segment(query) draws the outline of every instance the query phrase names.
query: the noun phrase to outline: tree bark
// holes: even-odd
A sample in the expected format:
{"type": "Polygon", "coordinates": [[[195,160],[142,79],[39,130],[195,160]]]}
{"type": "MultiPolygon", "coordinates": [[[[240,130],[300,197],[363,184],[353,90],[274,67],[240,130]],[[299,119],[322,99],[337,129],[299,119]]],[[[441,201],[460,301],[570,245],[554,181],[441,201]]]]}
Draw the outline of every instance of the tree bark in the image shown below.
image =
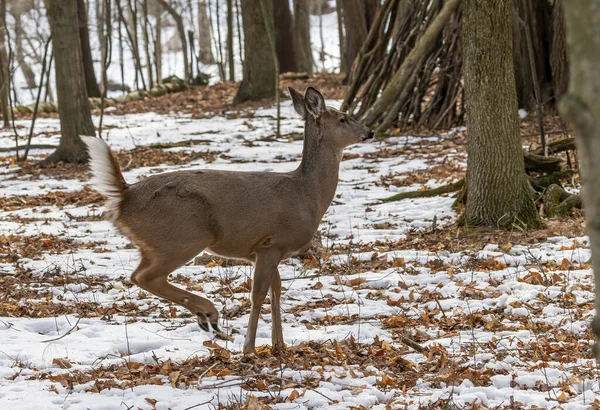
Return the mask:
{"type": "Polygon", "coordinates": [[[6,0],[0,0],[0,109],[2,113],[3,127],[10,127],[9,116],[9,103],[10,81],[8,55],[7,51],[5,34],[6,32],[6,0]]]}
{"type": "Polygon", "coordinates": [[[535,228],[542,226],[532,198],[532,190],[525,173],[523,152],[521,144],[512,52],[511,0],[490,0],[483,2],[476,0],[464,0],[463,16],[464,76],[468,143],[467,200],[463,222],[471,226],[488,226],[502,228],[520,227],[535,228]]]}
{"type": "Polygon", "coordinates": [[[272,58],[269,32],[274,32],[273,19],[268,19],[267,23],[272,25],[269,29],[265,24],[260,1],[264,1],[269,16],[273,15],[271,0],[244,0],[242,4],[242,15],[244,35],[244,53],[245,57],[243,79],[234,100],[237,103],[249,100],[256,100],[267,97],[271,97],[275,95],[276,68],[272,58]]]}
{"type": "Polygon", "coordinates": [[[214,64],[214,58],[212,50],[212,38],[209,18],[208,18],[206,1],[202,0],[198,2],[198,15],[199,49],[199,60],[205,64],[214,64]]]}
{"type": "Polygon", "coordinates": [[[44,0],[51,31],[54,51],[56,84],[61,130],[61,138],[57,150],[47,158],[45,162],[85,162],[89,156],[79,135],[94,135],[94,127],[91,119],[89,102],[86,88],[77,17],[77,0],[44,0]]]}
{"type": "Polygon", "coordinates": [[[289,0],[273,0],[273,12],[276,47],[277,56],[281,73],[298,71],[295,52],[295,45],[293,33],[293,22],[289,6],[289,0]]]}
{"type": "Polygon", "coordinates": [[[79,34],[81,45],[81,51],[83,62],[85,80],[88,97],[94,97],[99,98],[101,95],[99,86],[95,75],[94,66],[89,39],[88,19],[86,6],[84,0],[77,0],[77,11],[79,27],[79,34]]]}
{"type": "Polygon", "coordinates": [[[560,112],[576,130],[578,150],[581,160],[581,170],[584,187],[582,192],[588,233],[592,255],[592,264],[596,287],[596,313],[592,323],[592,328],[596,338],[594,352],[596,357],[600,359],[600,195],[600,126],[600,99],[598,93],[600,89],[600,45],[597,40],[600,36],[600,10],[596,0],[564,0],[564,10],[566,26],[567,52],[569,57],[571,73],[568,92],[559,103],[560,112]]]}
{"type": "Polygon", "coordinates": [[[297,67],[300,72],[312,73],[314,64],[310,34],[310,16],[309,11],[310,7],[309,0],[294,0],[294,38],[297,67]]]}

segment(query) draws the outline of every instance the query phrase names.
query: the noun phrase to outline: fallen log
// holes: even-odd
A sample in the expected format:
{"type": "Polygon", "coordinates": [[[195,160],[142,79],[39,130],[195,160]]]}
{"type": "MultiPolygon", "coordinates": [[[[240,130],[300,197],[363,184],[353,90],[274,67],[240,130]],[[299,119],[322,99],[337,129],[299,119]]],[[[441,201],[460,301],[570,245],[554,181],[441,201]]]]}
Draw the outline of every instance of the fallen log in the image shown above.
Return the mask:
{"type": "Polygon", "coordinates": [[[529,153],[524,153],[525,168],[527,172],[538,172],[542,173],[551,174],[556,172],[560,172],[562,168],[561,164],[562,160],[556,157],[547,157],[540,155],[529,153]]]}
{"type": "MultiPolygon", "coordinates": [[[[558,154],[557,153],[576,149],[575,138],[565,138],[551,143],[547,145],[548,155],[558,154]]],[[[543,155],[543,151],[540,147],[538,149],[531,151],[530,154],[543,155]]]]}
{"type": "Polygon", "coordinates": [[[459,181],[438,187],[437,188],[414,191],[403,192],[381,200],[383,202],[390,202],[397,201],[405,199],[414,198],[421,198],[437,196],[447,193],[455,192],[459,190],[464,186],[465,180],[461,179],[459,181]]]}
{"type": "Polygon", "coordinates": [[[573,208],[582,208],[583,203],[580,194],[568,194],[561,186],[553,184],[548,187],[542,196],[543,210],[546,217],[567,216],[573,208]]]}
{"type": "Polygon", "coordinates": [[[564,170],[566,171],[556,172],[551,174],[535,177],[529,177],[530,182],[533,187],[536,191],[542,191],[549,187],[549,186],[553,184],[560,185],[561,180],[565,180],[570,178],[578,173],[578,171],[572,170],[564,170]]]}

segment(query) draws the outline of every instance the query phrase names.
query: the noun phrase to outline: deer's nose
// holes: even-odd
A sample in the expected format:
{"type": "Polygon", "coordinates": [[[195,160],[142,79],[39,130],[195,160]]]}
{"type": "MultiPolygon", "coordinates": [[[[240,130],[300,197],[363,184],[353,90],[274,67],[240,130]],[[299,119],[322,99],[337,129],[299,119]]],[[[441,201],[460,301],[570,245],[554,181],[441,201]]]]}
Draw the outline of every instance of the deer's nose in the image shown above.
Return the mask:
{"type": "Polygon", "coordinates": [[[369,140],[370,139],[374,138],[375,132],[374,134],[374,130],[370,130],[368,136],[369,140]]]}

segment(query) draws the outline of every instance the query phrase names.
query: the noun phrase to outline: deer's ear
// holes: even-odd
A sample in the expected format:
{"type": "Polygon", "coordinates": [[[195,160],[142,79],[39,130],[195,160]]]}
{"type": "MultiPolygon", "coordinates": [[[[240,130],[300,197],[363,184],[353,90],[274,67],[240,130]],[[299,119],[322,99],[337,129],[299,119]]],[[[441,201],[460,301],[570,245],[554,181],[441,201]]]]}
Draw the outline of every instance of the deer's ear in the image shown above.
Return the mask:
{"type": "Polygon", "coordinates": [[[300,93],[291,87],[287,87],[294,106],[295,110],[302,118],[302,119],[306,119],[306,115],[307,113],[306,111],[305,100],[301,93],[300,93]]]}
{"type": "Polygon", "coordinates": [[[305,101],[306,107],[308,111],[313,117],[318,118],[322,116],[325,111],[325,103],[324,98],[321,93],[312,87],[308,87],[305,92],[305,101]]]}

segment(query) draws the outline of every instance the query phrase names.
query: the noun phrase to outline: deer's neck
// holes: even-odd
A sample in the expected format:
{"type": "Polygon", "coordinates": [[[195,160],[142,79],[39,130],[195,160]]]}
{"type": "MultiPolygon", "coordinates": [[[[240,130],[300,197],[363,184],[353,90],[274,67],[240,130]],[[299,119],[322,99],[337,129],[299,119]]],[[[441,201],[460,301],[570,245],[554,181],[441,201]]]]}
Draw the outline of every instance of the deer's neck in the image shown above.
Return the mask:
{"type": "Polygon", "coordinates": [[[342,152],[332,149],[321,140],[327,136],[320,135],[320,131],[314,121],[307,121],[305,129],[303,153],[302,161],[298,169],[308,193],[317,203],[321,216],[323,215],[331,203],[335,194],[338,182],[339,174],[339,165],[341,160],[342,152]]]}

